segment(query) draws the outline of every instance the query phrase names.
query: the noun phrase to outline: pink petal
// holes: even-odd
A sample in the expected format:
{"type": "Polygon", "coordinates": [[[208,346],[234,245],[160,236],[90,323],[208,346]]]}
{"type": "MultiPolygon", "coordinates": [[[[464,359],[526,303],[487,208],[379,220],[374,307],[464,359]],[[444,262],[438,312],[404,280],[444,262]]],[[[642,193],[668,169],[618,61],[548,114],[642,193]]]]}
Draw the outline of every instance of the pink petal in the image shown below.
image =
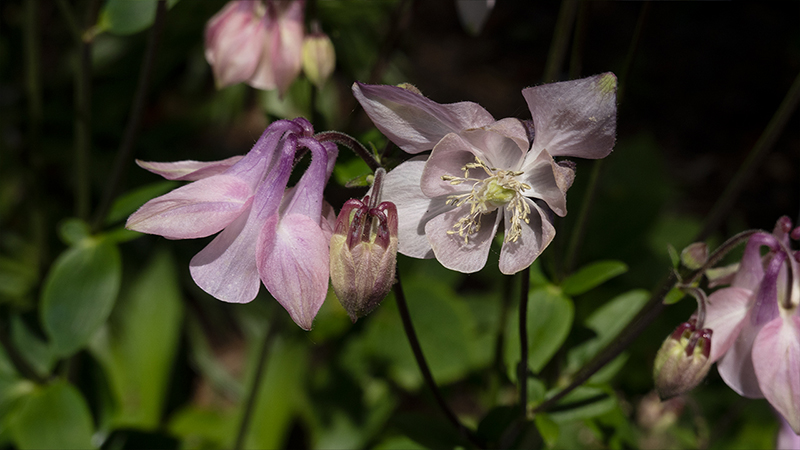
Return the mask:
{"type": "Polygon", "coordinates": [[[738,287],[750,290],[754,292],[758,290],[761,282],[764,277],[764,269],[760,250],[763,243],[757,239],[750,239],[747,244],[741,262],[732,282],[732,286],[738,287]]]}
{"type": "Polygon", "coordinates": [[[370,85],[355,83],[352,88],[354,95],[372,120],[376,127],[393,142],[406,152],[413,154],[432,149],[437,142],[449,133],[491,124],[494,120],[492,116],[478,104],[470,102],[462,102],[443,105],[436,103],[421,95],[399,87],[383,85],[370,85]]]}
{"type": "Polygon", "coordinates": [[[203,179],[174,190],[169,193],[149,201],[127,219],[126,228],[144,233],[161,235],[170,239],[184,239],[204,237],[219,232],[243,213],[251,205],[253,194],[250,185],[240,178],[228,175],[218,175],[213,177],[203,179]]]}
{"type": "Polygon", "coordinates": [[[611,152],[615,141],[616,123],[616,76],[610,72],[583,79],[549,84],[528,88],[522,91],[531,112],[535,131],[534,150],[546,149],[552,156],[571,156],[592,159],[603,158],[611,152]]]}
{"type": "Polygon", "coordinates": [[[271,45],[271,55],[275,79],[280,95],[285,94],[289,87],[299,74],[302,66],[302,46],[304,38],[304,0],[296,0],[288,2],[285,10],[281,12],[275,29],[270,31],[271,45]]]}
{"type": "Polygon", "coordinates": [[[260,59],[266,31],[262,23],[254,13],[254,2],[239,1],[231,2],[208,22],[205,35],[206,59],[212,67],[218,88],[244,81],[252,76],[260,59]]]}
{"type": "Polygon", "coordinates": [[[719,360],[729,349],[741,330],[748,315],[754,294],[751,290],[734,287],[718,289],[709,296],[703,328],[710,328],[713,332],[711,340],[711,348],[709,359],[712,363],[719,360]]]}
{"type": "MultiPolygon", "coordinates": [[[[499,265],[500,270],[503,274],[512,275],[530,266],[533,262],[552,241],[555,235],[555,229],[543,211],[531,200],[524,199],[532,209],[528,217],[529,223],[522,223],[522,235],[514,242],[504,242],[501,249],[499,265]]],[[[510,228],[510,212],[504,211],[506,234],[510,228]]]]}
{"type": "Polygon", "coordinates": [[[313,320],[325,299],[328,288],[329,266],[329,243],[318,224],[305,215],[291,214],[280,219],[276,214],[268,219],[260,235],[256,254],[260,276],[268,290],[273,296],[287,311],[295,322],[303,329],[310,330],[313,324],[313,320]]]}
{"type": "Polygon", "coordinates": [[[190,181],[195,181],[225,172],[229,168],[242,159],[243,155],[238,155],[220,161],[204,162],[189,160],[174,162],[151,162],[136,160],[136,164],[145,169],[169,180],[190,181]]]}
{"type": "Polygon", "coordinates": [[[523,160],[530,146],[525,128],[520,120],[512,118],[506,118],[483,127],[462,131],[461,135],[476,148],[481,150],[483,158],[490,167],[507,170],[516,170],[520,168],[523,160]]]}
{"type": "Polygon", "coordinates": [[[446,197],[429,198],[422,193],[420,186],[420,181],[426,162],[426,157],[420,156],[411,159],[401,164],[385,175],[381,201],[389,201],[396,205],[398,212],[398,251],[410,257],[427,259],[434,257],[431,245],[425,233],[425,226],[432,218],[453,209],[453,207],[445,204],[446,197]]]}
{"type": "Polygon", "coordinates": [[[465,273],[477,272],[485,266],[492,241],[502,218],[502,214],[499,210],[486,214],[480,215],[480,230],[476,233],[469,236],[468,242],[465,243],[465,238],[456,234],[449,234],[448,231],[454,231],[453,225],[460,219],[470,213],[470,205],[464,205],[451,211],[432,218],[425,226],[425,231],[437,260],[446,268],[465,273]]]}
{"type": "Polygon", "coordinates": [[[790,316],[779,317],[765,325],[756,337],[753,347],[753,361],[761,390],[768,401],[786,420],[796,433],[800,433],[800,317],[794,315],[790,316]]]}
{"type": "MultiPolygon", "coordinates": [[[[753,351],[753,343],[761,327],[755,327],[746,319],[733,343],[717,362],[717,369],[723,381],[737,393],[748,398],[763,398],[763,394],[759,386],[752,360],[753,351]]],[[[712,335],[712,353],[714,350],[714,342],[715,336],[712,335]]]]}
{"type": "Polygon", "coordinates": [[[777,438],[776,447],[775,445],[776,450],[796,450],[800,449],[800,436],[791,427],[784,417],[778,414],[781,423],[777,438]]]}
{"type": "MultiPolygon", "coordinates": [[[[464,177],[464,168],[467,163],[476,163],[476,156],[486,161],[482,150],[474,147],[459,134],[450,133],[439,141],[427,161],[420,180],[420,187],[425,196],[431,198],[443,195],[468,192],[472,189],[473,182],[469,181],[455,186],[448,181],[442,179],[443,176],[449,176],[464,177]]],[[[488,175],[483,169],[469,169],[469,178],[485,179],[488,175]]]]}
{"type": "Polygon", "coordinates": [[[571,169],[559,167],[551,156],[546,150],[542,150],[537,153],[532,151],[527,154],[521,170],[523,174],[518,178],[532,188],[523,192],[526,197],[544,200],[554,213],[562,217],[567,214],[566,199],[566,192],[572,180],[564,180],[566,171],[571,171],[571,169]]]}
{"type": "Polygon", "coordinates": [[[252,210],[227,227],[190,261],[190,272],[196,284],[207,293],[220,300],[232,303],[246,303],[252,301],[258,293],[260,286],[260,280],[254,256],[260,223],[250,218],[252,210]]]}

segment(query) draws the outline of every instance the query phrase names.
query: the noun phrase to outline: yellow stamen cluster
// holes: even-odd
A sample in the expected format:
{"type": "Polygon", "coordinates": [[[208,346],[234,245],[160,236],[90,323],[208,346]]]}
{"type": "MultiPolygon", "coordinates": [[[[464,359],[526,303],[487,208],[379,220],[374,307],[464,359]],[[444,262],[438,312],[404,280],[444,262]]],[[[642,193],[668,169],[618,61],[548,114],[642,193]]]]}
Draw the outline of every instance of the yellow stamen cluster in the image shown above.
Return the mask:
{"type": "Polygon", "coordinates": [[[447,181],[452,185],[459,185],[466,182],[472,182],[472,190],[466,194],[449,195],[446,204],[458,207],[468,203],[470,207],[469,213],[459,219],[447,233],[452,235],[456,234],[464,238],[465,245],[469,242],[469,238],[479,231],[481,216],[502,207],[506,207],[506,213],[510,215],[510,229],[506,230],[504,242],[516,242],[522,234],[522,222],[529,223],[530,208],[521,193],[532,187],[514,178],[523,174],[522,172],[492,168],[475,155],[475,162],[466,164],[460,169],[464,171],[464,177],[446,175],[442,176],[442,180],[447,181]],[[489,177],[482,179],[469,177],[470,169],[482,169],[489,177]]]}

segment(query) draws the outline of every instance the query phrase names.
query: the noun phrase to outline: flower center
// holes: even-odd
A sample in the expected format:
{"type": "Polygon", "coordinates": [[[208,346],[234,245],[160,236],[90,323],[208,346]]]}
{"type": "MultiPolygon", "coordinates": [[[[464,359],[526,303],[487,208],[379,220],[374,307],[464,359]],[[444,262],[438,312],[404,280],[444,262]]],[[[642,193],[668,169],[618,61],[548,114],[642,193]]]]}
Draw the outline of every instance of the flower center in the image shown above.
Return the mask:
{"type": "Polygon", "coordinates": [[[464,177],[442,175],[442,180],[447,181],[452,185],[459,185],[463,183],[472,183],[472,188],[470,192],[463,194],[449,195],[446,203],[458,207],[466,204],[470,204],[470,210],[465,216],[461,217],[447,233],[452,235],[456,234],[464,238],[464,244],[468,243],[470,237],[477,233],[480,229],[481,216],[492,212],[499,208],[504,207],[510,216],[510,229],[506,230],[504,242],[516,242],[522,234],[522,222],[529,223],[530,208],[520,192],[532,187],[517,180],[516,177],[524,173],[520,172],[492,168],[476,156],[474,163],[468,163],[460,169],[464,171],[464,177]],[[489,177],[482,179],[469,177],[470,169],[482,169],[489,177]]]}

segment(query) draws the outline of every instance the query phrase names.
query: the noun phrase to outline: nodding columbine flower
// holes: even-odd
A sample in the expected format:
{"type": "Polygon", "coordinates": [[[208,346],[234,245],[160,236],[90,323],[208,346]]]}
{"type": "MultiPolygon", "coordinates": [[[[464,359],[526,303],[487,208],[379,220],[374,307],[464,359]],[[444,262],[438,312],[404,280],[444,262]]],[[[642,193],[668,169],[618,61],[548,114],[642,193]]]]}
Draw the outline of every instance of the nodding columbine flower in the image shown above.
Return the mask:
{"type": "Polygon", "coordinates": [[[800,228],[793,229],[791,220],[784,216],[778,220],[773,233],[757,232],[749,238],[742,260],[732,278],[731,286],[717,290],[708,297],[705,326],[713,330],[714,340],[709,359],[716,363],[721,377],[736,393],[751,398],[765,398],[788,422],[796,433],[800,433],[800,317],[797,312],[800,301],[800,281],[797,266],[798,253],[790,248],[790,239],[800,238],[800,228]],[[769,250],[765,256],[761,256],[761,249],[765,245],[769,250]]]}
{"type": "Polygon", "coordinates": [[[167,178],[194,182],[149,201],[127,219],[126,228],[140,232],[160,235],[170,239],[186,239],[206,237],[222,231],[190,261],[190,272],[198,286],[219,300],[235,303],[247,303],[255,298],[262,282],[298,325],[308,330],[327,293],[328,277],[329,240],[332,232],[333,210],[322,198],[323,189],[332,171],[337,153],[336,144],[314,140],[311,124],[302,118],[272,122],[247,155],[214,162],[185,161],[170,163],[137,162],[141,167],[167,178]],[[296,153],[299,148],[309,149],[312,155],[311,164],[295,187],[286,189],[296,153]]]}
{"type": "Polygon", "coordinates": [[[266,90],[278,89],[282,96],[301,71],[302,59],[304,8],[304,0],[280,1],[273,0],[253,1],[240,0],[230,2],[218,13],[209,20],[205,32],[205,51],[206,59],[212,67],[217,86],[220,88],[241,82],[245,82],[255,88],[266,90]]]}
{"type": "Polygon", "coordinates": [[[346,202],[339,214],[331,241],[331,251],[330,268],[332,285],[337,296],[353,322],[372,311],[390,291],[395,279],[396,256],[398,243],[397,232],[398,217],[395,205],[389,202],[378,203],[380,196],[380,180],[382,169],[378,169],[371,193],[362,200],[351,199],[346,202]]]}
{"type": "Polygon", "coordinates": [[[696,329],[696,319],[693,319],[678,326],[674,332],[665,340],[656,356],[654,366],[654,374],[655,386],[660,398],[665,400],[689,391],[695,387],[705,378],[712,364],[709,357],[712,346],[711,339],[712,331],[708,329],[696,329]]]}
{"type": "Polygon", "coordinates": [[[436,258],[447,268],[467,273],[478,271],[485,265],[493,237],[503,222],[505,233],[499,264],[502,274],[513,274],[529,266],[549,244],[555,235],[550,214],[566,215],[566,193],[574,178],[574,164],[567,161],[556,162],[554,157],[570,156],[595,159],[607,156],[614,145],[616,122],[616,76],[608,73],[583,79],[528,88],[522,91],[532,114],[532,127],[512,117],[497,121],[479,105],[469,102],[440,105],[423,96],[413,88],[353,84],[353,92],[378,129],[402,149],[413,154],[433,149],[431,154],[410,159],[387,174],[383,198],[397,205],[399,222],[399,252],[415,258],[436,258]]]}

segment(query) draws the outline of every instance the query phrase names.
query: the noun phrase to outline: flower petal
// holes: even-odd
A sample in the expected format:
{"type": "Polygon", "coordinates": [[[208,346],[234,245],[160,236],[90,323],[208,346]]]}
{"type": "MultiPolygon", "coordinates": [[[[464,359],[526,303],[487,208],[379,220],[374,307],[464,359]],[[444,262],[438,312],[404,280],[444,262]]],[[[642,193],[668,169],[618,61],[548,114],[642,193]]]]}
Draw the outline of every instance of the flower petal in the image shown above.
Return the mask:
{"type": "MultiPolygon", "coordinates": [[[[485,156],[481,150],[473,146],[461,135],[454,133],[450,133],[440,140],[436,145],[425,165],[420,182],[420,187],[425,196],[432,198],[443,195],[448,195],[459,193],[469,192],[472,186],[471,182],[455,185],[441,177],[448,176],[464,177],[464,168],[466,164],[475,163],[477,157],[485,160],[485,156]]],[[[482,169],[469,169],[469,177],[479,180],[485,178],[489,175],[482,169]]]]}
{"type": "Polygon", "coordinates": [[[758,334],[753,345],[753,361],[759,384],[764,395],[770,403],[786,420],[796,433],[800,433],[800,317],[794,315],[777,318],[765,325],[758,334]]]}
{"type": "Polygon", "coordinates": [[[220,161],[204,162],[189,160],[173,162],[152,162],[136,160],[136,164],[144,169],[161,176],[169,180],[188,181],[195,181],[225,172],[229,168],[242,159],[244,155],[238,155],[220,161]]]}
{"type": "Polygon", "coordinates": [[[127,219],[126,228],[144,233],[160,235],[170,239],[185,239],[205,237],[220,231],[249,208],[252,201],[253,191],[249,184],[237,177],[228,175],[219,175],[203,179],[179,188],[147,202],[127,219]]]}
{"type": "MultiPolygon", "coordinates": [[[[529,223],[522,223],[522,235],[514,242],[504,242],[500,254],[499,267],[502,274],[511,275],[530,266],[533,262],[550,243],[555,235],[555,229],[546,215],[537,204],[529,199],[524,199],[531,208],[531,213],[528,217],[529,223]]],[[[507,233],[510,228],[510,215],[506,210],[505,215],[505,229],[507,233]]]]}
{"type": "Polygon", "coordinates": [[[485,266],[492,241],[502,217],[501,210],[479,215],[480,227],[478,232],[469,236],[469,240],[465,243],[465,238],[456,234],[447,233],[454,230],[453,225],[460,219],[470,213],[470,205],[464,205],[451,211],[432,218],[425,226],[425,231],[437,260],[446,268],[465,273],[477,272],[485,266]]]}
{"type": "Polygon", "coordinates": [[[259,223],[251,218],[252,209],[227,227],[190,261],[190,272],[196,284],[207,293],[220,300],[232,303],[246,303],[252,301],[256,296],[260,287],[260,282],[255,257],[256,240],[258,235],[259,223]]]}
{"type": "Polygon", "coordinates": [[[522,93],[526,100],[532,115],[535,133],[533,148],[537,150],[547,149],[552,156],[571,156],[592,159],[603,158],[611,152],[615,141],[616,121],[616,76],[610,72],[583,79],[549,84],[524,89],[522,93]]]}
{"type": "Polygon", "coordinates": [[[462,102],[443,105],[436,103],[421,95],[400,87],[381,85],[371,85],[356,83],[351,87],[355,96],[377,128],[393,142],[406,152],[413,154],[432,149],[437,142],[449,133],[484,126],[494,122],[493,117],[481,106],[472,102],[462,102]]]}
{"type": "Polygon", "coordinates": [[[420,186],[420,181],[426,161],[425,155],[411,159],[401,164],[385,175],[382,191],[382,200],[394,203],[398,211],[398,251],[405,255],[416,258],[428,259],[434,257],[431,245],[425,233],[425,227],[430,219],[454,208],[446,204],[446,197],[429,198],[422,193],[420,186]]]}
{"type": "Polygon", "coordinates": [[[741,262],[732,282],[732,286],[738,287],[750,290],[754,292],[758,290],[761,282],[764,277],[764,269],[760,249],[763,243],[761,239],[751,239],[747,243],[741,262]]]}
{"type": "MultiPolygon", "coordinates": [[[[756,376],[752,358],[753,343],[761,327],[753,327],[749,320],[744,320],[741,329],[733,343],[717,362],[717,369],[723,381],[737,393],[748,398],[764,398],[761,390],[756,376]]],[[[712,335],[712,353],[714,350],[713,340],[716,337],[712,335]]]]}
{"type": "Polygon", "coordinates": [[[276,25],[273,29],[269,30],[269,40],[271,61],[276,83],[281,96],[286,93],[289,87],[299,74],[302,66],[302,47],[304,35],[304,0],[295,0],[283,4],[284,9],[280,11],[276,25]]]}
{"type": "Polygon", "coordinates": [[[709,360],[713,362],[717,361],[726,353],[733,343],[745,322],[754,295],[752,291],[736,287],[730,287],[717,290],[709,296],[703,328],[710,328],[713,332],[709,360]]]}
{"type": "Polygon", "coordinates": [[[474,147],[482,151],[482,157],[490,167],[508,170],[518,170],[521,166],[524,158],[530,146],[525,128],[520,120],[513,118],[506,118],[480,128],[466,130],[460,133],[474,147]]]}
{"type": "Polygon", "coordinates": [[[254,10],[256,3],[247,1],[231,2],[208,22],[205,33],[205,55],[214,72],[214,76],[218,88],[244,81],[253,75],[261,56],[263,44],[266,34],[266,30],[262,21],[255,15],[254,10]]]}
{"type": "Polygon", "coordinates": [[[518,178],[523,182],[529,185],[531,189],[526,190],[521,193],[527,197],[542,199],[557,215],[562,217],[567,214],[566,199],[566,190],[569,186],[566,181],[562,181],[565,177],[565,171],[571,171],[571,169],[558,166],[551,155],[546,150],[542,150],[537,153],[532,151],[527,154],[521,170],[523,174],[518,178]]]}
{"type": "Polygon", "coordinates": [[[301,214],[290,214],[282,218],[276,215],[267,220],[259,238],[256,254],[260,276],[266,287],[273,296],[287,311],[295,322],[303,329],[310,330],[314,319],[327,295],[329,272],[329,243],[318,223],[301,214]]]}

